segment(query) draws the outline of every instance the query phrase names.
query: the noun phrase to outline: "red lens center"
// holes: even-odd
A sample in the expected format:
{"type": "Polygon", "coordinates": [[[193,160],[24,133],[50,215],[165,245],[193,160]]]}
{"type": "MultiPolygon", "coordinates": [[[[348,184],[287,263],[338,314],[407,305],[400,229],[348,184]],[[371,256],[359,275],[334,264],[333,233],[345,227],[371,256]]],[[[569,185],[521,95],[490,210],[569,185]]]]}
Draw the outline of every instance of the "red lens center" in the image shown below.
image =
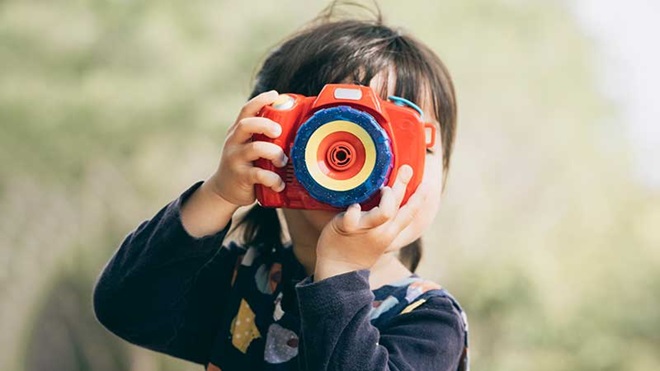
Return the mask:
{"type": "Polygon", "coordinates": [[[358,174],[364,165],[365,161],[365,150],[364,145],[359,138],[351,133],[343,131],[336,131],[323,138],[317,149],[317,165],[322,172],[331,178],[339,180],[348,180],[358,174]]]}
{"type": "Polygon", "coordinates": [[[339,141],[331,145],[327,153],[327,162],[329,166],[338,171],[342,171],[351,166],[354,160],[354,155],[356,152],[355,148],[349,143],[345,141],[339,141]]]}

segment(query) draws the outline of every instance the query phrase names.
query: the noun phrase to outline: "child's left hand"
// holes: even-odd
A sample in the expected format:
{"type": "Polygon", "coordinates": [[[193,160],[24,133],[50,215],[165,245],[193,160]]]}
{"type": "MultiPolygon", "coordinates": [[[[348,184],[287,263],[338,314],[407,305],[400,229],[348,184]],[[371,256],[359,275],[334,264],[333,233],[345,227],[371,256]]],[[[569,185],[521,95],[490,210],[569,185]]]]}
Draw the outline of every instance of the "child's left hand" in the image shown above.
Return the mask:
{"type": "Polygon", "coordinates": [[[381,192],[381,200],[378,206],[366,212],[361,211],[359,204],[351,205],[346,211],[335,216],[322,231],[317,244],[314,280],[319,281],[326,278],[355,270],[370,269],[403,230],[413,222],[415,216],[422,206],[424,198],[422,194],[418,192],[414,193],[402,208],[401,204],[408,184],[412,176],[412,167],[405,165],[400,168],[396,181],[392,187],[382,187],[381,192]]]}

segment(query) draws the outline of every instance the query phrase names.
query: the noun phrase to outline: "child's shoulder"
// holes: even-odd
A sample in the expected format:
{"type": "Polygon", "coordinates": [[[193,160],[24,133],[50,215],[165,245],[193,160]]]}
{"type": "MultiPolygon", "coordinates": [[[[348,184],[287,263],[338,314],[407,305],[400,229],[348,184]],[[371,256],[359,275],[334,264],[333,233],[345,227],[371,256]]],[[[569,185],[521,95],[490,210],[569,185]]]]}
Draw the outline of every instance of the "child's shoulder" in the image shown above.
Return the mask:
{"type": "Polygon", "coordinates": [[[432,311],[437,318],[443,318],[445,323],[458,331],[462,340],[463,351],[460,357],[458,370],[469,370],[468,349],[468,326],[467,317],[459,303],[447,290],[437,283],[414,274],[404,279],[384,286],[373,291],[374,299],[370,315],[371,324],[379,328],[389,327],[397,318],[406,321],[415,321],[416,314],[422,314],[423,318],[428,316],[426,311],[432,311]],[[410,320],[405,320],[406,316],[410,320]]]}
{"type": "Polygon", "coordinates": [[[459,303],[447,290],[437,283],[423,278],[415,274],[406,278],[381,287],[373,291],[374,295],[373,307],[370,314],[370,319],[375,326],[387,322],[397,316],[407,314],[412,312],[419,308],[430,307],[439,310],[455,313],[467,328],[467,323],[465,314],[459,303]]]}

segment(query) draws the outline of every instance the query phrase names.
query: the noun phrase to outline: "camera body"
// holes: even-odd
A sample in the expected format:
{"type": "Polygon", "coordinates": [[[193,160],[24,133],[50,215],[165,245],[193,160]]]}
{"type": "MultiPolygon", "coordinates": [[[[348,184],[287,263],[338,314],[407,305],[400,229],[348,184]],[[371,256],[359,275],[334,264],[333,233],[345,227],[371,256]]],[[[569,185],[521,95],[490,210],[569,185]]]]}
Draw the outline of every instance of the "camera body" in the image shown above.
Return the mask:
{"type": "Polygon", "coordinates": [[[404,204],[416,189],[423,177],[426,149],[434,145],[436,133],[435,124],[424,122],[422,110],[413,103],[397,96],[383,100],[369,87],[345,84],[327,84],[317,97],[307,97],[296,94],[281,94],[277,101],[261,110],[259,116],[269,118],[282,126],[282,133],[276,140],[260,134],[254,136],[252,140],[271,142],[281,147],[290,160],[284,168],[277,168],[269,160],[261,159],[254,162],[256,166],[275,172],[284,180],[286,187],[281,193],[257,184],[255,190],[258,202],[265,207],[342,211],[353,203],[360,203],[364,211],[379,205],[381,186],[393,186],[398,170],[404,164],[411,165],[414,174],[408,185],[403,200],[404,204]]]}

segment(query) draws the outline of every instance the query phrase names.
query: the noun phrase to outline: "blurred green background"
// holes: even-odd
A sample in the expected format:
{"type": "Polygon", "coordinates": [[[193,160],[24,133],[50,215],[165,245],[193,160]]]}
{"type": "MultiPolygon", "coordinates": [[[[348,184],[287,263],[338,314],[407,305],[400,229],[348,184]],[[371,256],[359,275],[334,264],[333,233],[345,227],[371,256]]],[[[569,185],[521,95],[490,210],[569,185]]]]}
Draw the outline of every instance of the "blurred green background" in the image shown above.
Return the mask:
{"type": "MultiPolygon", "coordinates": [[[[455,155],[441,212],[427,238],[421,273],[443,284],[460,300],[470,317],[473,370],[660,370],[660,188],[646,185],[633,175],[635,142],[630,140],[616,102],[599,92],[598,51],[564,3],[548,1],[486,0],[391,2],[379,2],[388,23],[402,26],[432,46],[447,64],[456,82],[459,106],[459,129],[455,155]]],[[[94,319],[90,296],[95,278],[125,235],[191,184],[214,171],[226,129],[248,95],[256,66],[272,46],[316,15],[326,5],[326,1],[180,1],[61,0],[54,1],[0,0],[0,370],[141,370],[196,370],[200,367],[128,345],[106,332],[94,319]]]]}

